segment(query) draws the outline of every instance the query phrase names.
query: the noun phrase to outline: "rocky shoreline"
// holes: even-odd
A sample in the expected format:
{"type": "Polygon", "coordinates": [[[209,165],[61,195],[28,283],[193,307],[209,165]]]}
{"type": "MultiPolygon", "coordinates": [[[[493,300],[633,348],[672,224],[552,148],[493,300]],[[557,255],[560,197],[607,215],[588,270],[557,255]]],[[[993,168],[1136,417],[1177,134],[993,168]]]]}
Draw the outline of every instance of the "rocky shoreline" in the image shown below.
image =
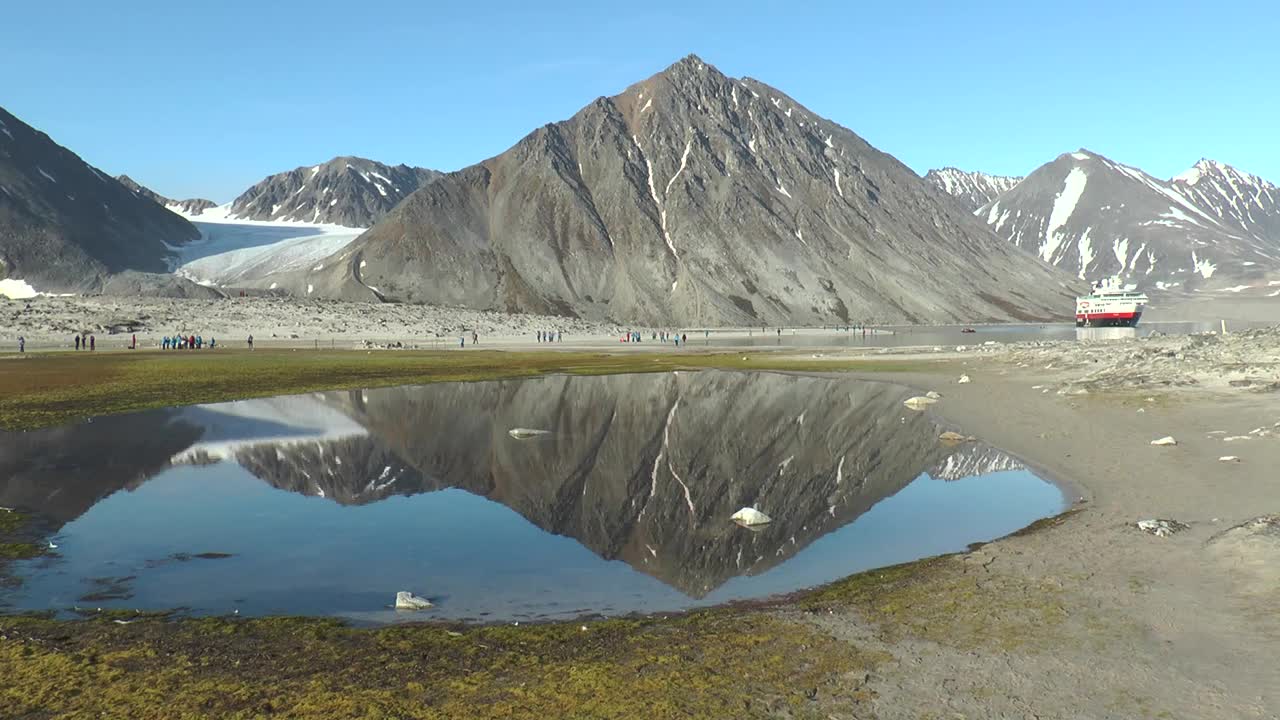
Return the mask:
{"type": "Polygon", "coordinates": [[[0,347],[16,347],[19,335],[26,338],[28,348],[70,348],[75,333],[95,334],[104,348],[128,345],[130,336],[137,333],[142,347],[154,347],[164,335],[195,334],[238,342],[253,334],[258,345],[306,345],[316,342],[339,347],[364,347],[366,342],[383,346],[421,347],[452,346],[465,334],[470,346],[473,331],[483,340],[494,337],[532,338],[539,330],[560,332],[570,337],[614,334],[615,326],[570,318],[500,313],[424,305],[307,300],[270,296],[255,296],[220,299],[77,296],[73,297],[41,297],[25,300],[0,300],[0,347]],[[119,341],[113,344],[110,337],[119,335],[119,341]]]}

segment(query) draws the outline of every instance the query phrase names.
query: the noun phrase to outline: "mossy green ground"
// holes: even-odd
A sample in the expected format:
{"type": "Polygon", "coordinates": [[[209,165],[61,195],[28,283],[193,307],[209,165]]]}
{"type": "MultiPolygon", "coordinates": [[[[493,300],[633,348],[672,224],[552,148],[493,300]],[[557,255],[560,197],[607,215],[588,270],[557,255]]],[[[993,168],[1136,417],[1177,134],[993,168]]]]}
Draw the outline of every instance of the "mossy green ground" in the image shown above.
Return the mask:
{"type": "Polygon", "coordinates": [[[23,617],[0,618],[0,703],[6,717],[251,718],[271,715],[298,718],[714,718],[767,716],[784,707],[798,717],[818,717],[814,690],[844,673],[868,670],[877,660],[810,628],[761,613],[720,610],[672,618],[473,628],[420,625],[361,631],[321,619],[122,619],[119,615],[72,622],[23,617]]]}
{"type": "Polygon", "coordinates": [[[0,362],[0,428],[11,430],[47,427],[89,417],[161,407],[318,391],[451,381],[468,381],[535,376],[548,373],[603,374],[665,371],[703,368],[843,371],[858,369],[879,372],[922,369],[928,363],[885,360],[809,361],[760,353],[633,352],[629,353],[582,352],[422,351],[267,350],[218,352],[57,353],[12,355],[0,362]]]}

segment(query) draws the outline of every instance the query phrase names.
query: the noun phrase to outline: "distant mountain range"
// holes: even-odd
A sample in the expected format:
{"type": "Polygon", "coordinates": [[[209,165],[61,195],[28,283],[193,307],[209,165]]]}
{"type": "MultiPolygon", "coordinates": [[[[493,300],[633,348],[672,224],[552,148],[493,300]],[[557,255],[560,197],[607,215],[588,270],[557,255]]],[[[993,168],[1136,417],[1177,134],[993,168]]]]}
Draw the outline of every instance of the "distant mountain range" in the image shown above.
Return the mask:
{"type": "Polygon", "coordinates": [[[1020,177],[992,175],[979,172],[968,172],[951,167],[931,170],[925,175],[925,180],[944,192],[955,197],[966,211],[973,212],[996,199],[1003,193],[1011,189],[1024,178],[1020,177]]]}
{"type": "Polygon", "coordinates": [[[197,239],[200,233],[187,220],[133,191],[9,113],[0,108],[0,281],[29,292],[35,289],[46,292],[101,292],[112,275],[128,270],[161,273],[168,271],[176,247],[197,239]]]}
{"type": "Polygon", "coordinates": [[[492,310],[543,313],[649,325],[808,325],[856,322],[956,322],[1053,319],[1067,316],[1081,280],[1119,275],[1154,289],[1229,289],[1280,273],[1280,189],[1266,181],[1209,159],[1167,181],[1085,150],[1064,154],[1022,179],[944,168],[920,177],[849,130],[816,115],[777,89],[750,78],[731,79],[693,55],[611,97],[600,97],[569,119],[540,127],[504,153],[451,174],[346,156],[270,176],[222,207],[204,199],[172,200],[122,175],[112,179],[6,112],[0,111],[0,291],[218,294],[242,286],[313,297],[437,304],[492,310]],[[343,226],[368,232],[297,228],[268,233],[262,224],[343,226]],[[163,273],[175,270],[210,287],[185,286],[163,273]]]}
{"type": "Polygon", "coordinates": [[[390,166],[364,158],[339,157],[319,165],[301,167],[271,176],[249,188],[231,203],[229,218],[265,221],[285,221],[332,224],[361,228],[369,227],[386,215],[395,205],[419,188],[441,176],[438,171],[404,165],[390,166]]]}
{"type": "MultiPolygon", "coordinates": [[[[995,195],[971,210],[999,235],[1048,262],[1081,278],[1095,279],[1117,275],[1151,289],[1192,289],[1234,287],[1260,280],[1280,270],[1280,188],[1263,179],[1216,161],[1202,160],[1185,173],[1166,181],[1086,150],[1063,154],[1026,176],[995,195]]],[[[946,169],[930,172],[926,177],[967,207],[982,198],[982,190],[996,188],[989,175],[946,169]]]]}
{"type": "Polygon", "coordinates": [[[127,175],[119,175],[116,179],[136,194],[149,199],[177,213],[192,216],[197,216],[217,205],[209,199],[198,198],[179,200],[174,200],[163,196],[138,183],[127,175]]]}

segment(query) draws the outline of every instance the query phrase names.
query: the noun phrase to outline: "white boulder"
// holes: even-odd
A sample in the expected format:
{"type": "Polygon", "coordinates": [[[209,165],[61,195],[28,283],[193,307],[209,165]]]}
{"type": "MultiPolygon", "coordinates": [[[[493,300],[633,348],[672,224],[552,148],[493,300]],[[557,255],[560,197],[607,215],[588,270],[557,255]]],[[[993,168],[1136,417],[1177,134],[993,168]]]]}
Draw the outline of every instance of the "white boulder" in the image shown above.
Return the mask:
{"type": "Polygon", "coordinates": [[[1157,446],[1172,446],[1177,445],[1177,441],[1171,436],[1167,436],[1151,441],[1150,445],[1157,446]]]}
{"type": "Polygon", "coordinates": [[[1239,456],[1229,455],[1218,457],[1218,462],[1240,462],[1239,456]]]}
{"type": "Polygon", "coordinates": [[[963,374],[958,380],[958,384],[967,384],[971,382],[971,378],[967,374],[963,374]]]}
{"type": "Polygon", "coordinates": [[[772,520],[769,516],[753,507],[744,507],[732,515],[730,519],[744,526],[751,526],[767,524],[772,520]]]}
{"type": "Polygon", "coordinates": [[[935,391],[929,391],[926,393],[926,397],[932,399],[936,400],[941,398],[942,396],[941,394],[935,391]]]}
{"type": "Polygon", "coordinates": [[[924,396],[916,396],[906,399],[903,404],[908,408],[914,410],[922,410],[929,405],[935,404],[937,399],[924,396]]]}

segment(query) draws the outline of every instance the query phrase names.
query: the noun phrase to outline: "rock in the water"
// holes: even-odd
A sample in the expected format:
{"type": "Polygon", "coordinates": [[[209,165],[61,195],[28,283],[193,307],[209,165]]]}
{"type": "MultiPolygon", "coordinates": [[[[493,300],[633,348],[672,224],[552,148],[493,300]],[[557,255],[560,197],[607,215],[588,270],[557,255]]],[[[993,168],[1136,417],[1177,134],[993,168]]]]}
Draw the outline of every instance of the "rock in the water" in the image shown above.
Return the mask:
{"type": "Polygon", "coordinates": [[[752,526],[770,523],[772,519],[769,516],[753,507],[745,507],[733,514],[730,519],[744,526],[752,526]]]}
{"type": "Polygon", "coordinates": [[[1226,456],[1222,456],[1217,459],[1221,462],[1240,462],[1240,458],[1238,456],[1228,455],[1226,456]]]}
{"type": "Polygon", "coordinates": [[[1171,436],[1167,436],[1151,441],[1150,445],[1157,446],[1172,446],[1177,445],[1177,441],[1171,436]]]}
{"type": "Polygon", "coordinates": [[[967,374],[963,374],[958,380],[958,384],[967,384],[971,382],[971,378],[967,374]]]}
{"type": "Polygon", "coordinates": [[[432,608],[433,604],[429,600],[415,595],[407,591],[401,591],[396,594],[395,608],[398,610],[419,610],[432,608]]]}
{"type": "Polygon", "coordinates": [[[967,436],[951,431],[947,431],[940,434],[939,438],[942,442],[956,444],[973,441],[976,439],[971,436],[967,436]]]}
{"type": "Polygon", "coordinates": [[[1250,436],[1244,435],[1239,435],[1237,436],[1229,436],[1223,438],[1223,442],[1229,442],[1246,441],[1252,439],[1250,436]]]}
{"type": "Polygon", "coordinates": [[[929,391],[926,393],[926,397],[936,400],[941,398],[942,396],[941,394],[935,391],[929,391]]]}
{"type": "Polygon", "coordinates": [[[914,410],[922,410],[929,405],[936,403],[937,399],[924,396],[915,396],[905,400],[903,404],[908,408],[914,410]]]}
{"type": "Polygon", "coordinates": [[[521,428],[514,428],[508,431],[510,436],[517,439],[525,439],[550,434],[550,431],[537,429],[521,428]]]}
{"type": "Polygon", "coordinates": [[[1189,526],[1178,521],[1165,519],[1149,519],[1139,521],[1135,524],[1137,528],[1143,531],[1154,535],[1158,537],[1165,537],[1189,529],[1189,526]]]}

